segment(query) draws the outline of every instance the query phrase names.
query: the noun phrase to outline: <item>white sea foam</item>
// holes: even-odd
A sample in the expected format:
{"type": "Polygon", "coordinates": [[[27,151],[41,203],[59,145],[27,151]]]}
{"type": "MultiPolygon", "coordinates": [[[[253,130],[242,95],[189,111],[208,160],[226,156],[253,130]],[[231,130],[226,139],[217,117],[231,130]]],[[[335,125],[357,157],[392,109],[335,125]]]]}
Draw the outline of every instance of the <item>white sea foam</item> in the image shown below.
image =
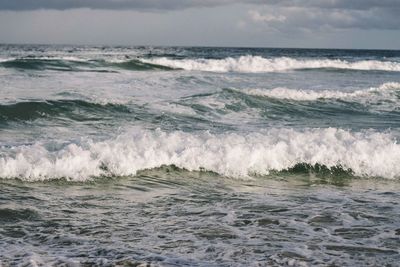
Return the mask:
{"type": "Polygon", "coordinates": [[[368,89],[362,90],[357,90],[352,92],[348,92],[332,90],[312,90],[292,89],[281,87],[270,89],[249,89],[241,90],[241,92],[251,95],[267,97],[272,98],[283,99],[287,99],[301,101],[311,101],[319,99],[360,99],[358,100],[376,98],[382,99],[385,98],[389,99],[393,98],[393,93],[400,90],[400,83],[393,82],[389,82],[385,83],[378,87],[373,87],[368,89]]]}
{"type": "Polygon", "coordinates": [[[5,62],[12,61],[16,59],[14,58],[0,58],[0,63],[5,62]]]}
{"type": "Polygon", "coordinates": [[[7,156],[3,153],[0,159],[0,178],[19,178],[31,181],[66,177],[76,181],[89,179],[94,176],[127,175],[135,175],[139,170],[174,164],[181,168],[192,170],[199,170],[203,168],[224,175],[234,177],[246,177],[250,174],[266,175],[272,170],[280,171],[294,166],[298,163],[317,164],[322,164],[329,167],[340,165],[346,169],[351,168],[356,175],[363,176],[378,176],[388,178],[400,178],[400,146],[393,135],[389,133],[365,132],[351,132],[344,130],[332,128],[322,129],[312,129],[300,131],[289,129],[271,129],[267,131],[242,135],[231,133],[216,135],[206,132],[196,133],[152,131],[135,128],[131,131],[114,139],[100,142],[87,141],[80,144],[70,144],[61,150],[54,152],[48,151],[43,144],[39,143],[31,146],[24,146],[8,149],[7,153],[14,153],[7,156]]]}
{"type": "Polygon", "coordinates": [[[186,59],[180,60],[165,58],[142,59],[143,62],[161,65],[169,67],[187,70],[192,70],[218,72],[244,72],[248,73],[273,72],[302,69],[314,69],[327,68],[342,69],[365,70],[398,71],[400,71],[400,63],[398,62],[371,60],[363,60],[354,62],[350,62],[345,60],[333,59],[299,59],[286,57],[270,58],[265,58],[258,56],[242,56],[238,58],[229,57],[224,59],[186,59]]]}

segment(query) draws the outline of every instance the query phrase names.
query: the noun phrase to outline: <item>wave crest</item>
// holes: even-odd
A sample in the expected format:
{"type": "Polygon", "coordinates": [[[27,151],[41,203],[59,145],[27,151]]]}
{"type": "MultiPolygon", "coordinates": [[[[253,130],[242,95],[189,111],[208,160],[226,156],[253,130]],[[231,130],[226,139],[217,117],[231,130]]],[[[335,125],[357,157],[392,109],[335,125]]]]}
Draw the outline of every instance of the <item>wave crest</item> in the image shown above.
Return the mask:
{"type": "Polygon", "coordinates": [[[0,66],[4,68],[10,68],[26,70],[43,70],[66,71],[84,71],[111,72],[123,69],[135,71],[164,71],[178,69],[193,71],[228,72],[260,73],[267,72],[276,72],[292,70],[323,69],[356,70],[361,70],[392,71],[396,72],[400,71],[400,62],[392,61],[369,60],[349,61],[341,59],[320,59],[304,58],[304,59],[285,57],[266,58],[259,56],[252,56],[248,55],[235,58],[229,57],[222,59],[206,59],[202,58],[190,59],[174,59],[166,57],[123,59],[88,59],[72,57],[36,57],[18,58],[0,59],[0,66]]]}
{"type": "Polygon", "coordinates": [[[398,62],[371,60],[364,60],[353,62],[337,59],[299,59],[286,57],[270,58],[264,58],[260,56],[240,56],[242,57],[234,58],[230,57],[223,59],[182,59],[178,60],[166,58],[162,58],[142,59],[143,62],[165,66],[177,69],[181,69],[193,71],[230,72],[263,73],[261,72],[275,72],[291,70],[312,69],[336,69],[359,70],[397,71],[400,71],[400,63],[398,62]]]}
{"type": "Polygon", "coordinates": [[[265,89],[251,89],[241,90],[240,92],[250,95],[266,97],[270,98],[283,99],[293,100],[298,101],[312,101],[320,99],[356,99],[376,97],[384,98],[393,100],[393,92],[400,90],[400,83],[393,82],[389,82],[383,84],[378,87],[374,87],[364,90],[358,90],[351,92],[338,91],[328,90],[311,90],[291,89],[282,87],[274,88],[269,90],[265,89]]]}
{"type": "Polygon", "coordinates": [[[280,171],[290,169],[301,163],[312,165],[320,164],[332,169],[338,166],[346,170],[350,170],[357,176],[376,176],[388,178],[400,178],[400,146],[390,133],[364,132],[353,132],[332,128],[325,129],[312,129],[301,131],[290,129],[273,129],[264,132],[240,135],[232,133],[216,135],[206,132],[196,133],[152,131],[136,129],[115,139],[99,142],[88,141],[77,144],[71,144],[58,151],[46,150],[46,144],[40,143],[29,146],[14,147],[11,151],[15,154],[0,157],[0,178],[17,178],[30,181],[64,178],[76,181],[82,181],[98,176],[118,176],[135,175],[139,170],[156,168],[165,165],[173,165],[190,171],[207,170],[231,177],[246,177],[253,174],[267,175],[272,171],[280,171]]]}

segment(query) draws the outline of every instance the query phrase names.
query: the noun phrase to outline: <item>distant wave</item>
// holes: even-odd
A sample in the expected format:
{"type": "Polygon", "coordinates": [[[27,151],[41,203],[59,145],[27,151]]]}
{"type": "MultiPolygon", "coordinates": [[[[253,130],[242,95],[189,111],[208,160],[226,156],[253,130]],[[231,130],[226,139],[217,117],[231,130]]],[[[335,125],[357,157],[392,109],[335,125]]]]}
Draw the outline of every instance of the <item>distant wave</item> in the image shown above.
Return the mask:
{"type": "MultiPolygon", "coordinates": [[[[154,116],[160,112],[170,113],[193,117],[200,113],[204,116],[213,116],[214,112],[227,114],[246,115],[246,111],[241,109],[245,106],[254,110],[268,110],[268,115],[281,117],[286,116],[299,118],[311,116],[307,111],[327,108],[323,104],[329,105],[329,110],[339,116],[344,116],[355,111],[360,112],[365,115],[374,115],[377,110],[382,117],[387,111],[393,116],[398,117],[400,98],[400,83],[390,82],[376,87],[349,92],[330,90],[312,90],[292,89],[281,87],[270,89],[234,89],[227,88],[210,94],[196,95],[195,101],[192,97],[180,100],[173,104],[153,104],[147,109],[136,105],[128,99],[116,99],[108,97],[79,95],[63,92],[56,95],[61,99],[33,100],[18,100],[20,102],[0,103],[0,125],[18,121],[33,121],[39,119],[69,119],[74,121],[99,120],[105,118],[127,116],[124,118],[134,120],[150,116],[154,116]],[[363,104],[367,109],[359,110],[358,104],[363,104]],[[307,101],[308,103],[297,104],[292,101],[307,101]],[[234,106],[230,105],[231,101],[236,101],[234,106]]],[[[185,120],[190,119],[185,116],[185,120]]]]}
{"type": "Polygon", "coordinates": [[[121,60],[113,60],[109,61],[96,59],[83,59],[72,57],[64,57],[62,58],[13,58],[0,60],[0,67],[24,70],[42,70],[65,71],[73,71],[77,72],[81,71],[106,72],[114,72],[122,69],[136,71],[161,70],[173,70],[170,67],[141,61],[137,59],[121,60]]]}
{"type": "Polygon", "coordinates": [[[19,102],[11,104],[0,104],[0,122],[17,121],[23,121],[32,120],[45,117],[52,117],[61,116],[65,118],[83,119],[87,119],[82,112],[91,113],[99,116],[109,112],[130,112],[126,106],[118,104],[106,103],[98,103],[81,100],[48,100],[46,101],[31,101],[19,102]],[[80,112],[73,113],[78,110],[80,112]]]}
{"type": "Polygon", "coordinates": [[[163,58],[142,59],[143,62],[165,66],[173,68],[193,71],[230,72],[260,73],[265,72],[274,72],[291,70],[312,69],[335,69],[358,70],[398,71],[400,71],[400,63],[398,62],[371,60],[366,60],[351,62],[345,60],[333,59],[299,59],[286,57],[270,58],[265,58],[258,56],[243,56],[236,58],[230,57],[223,59],[183,59],[177,60],[163,57],[163,58]]]}
{"type": "Polygon", "coordinates": [[[282,99],[294,100],[299,101],[312,101],[320,99],[333,99],[354,100],[358,100],[385,99],[394,101],[400,98],[400,94],[398,97],[393,96],[400,90],[400,83],[393,82],[389,82],[381,85],[380,86],[362,90],[358,90],[351,92],[338,91],[330,90],[311,90],[291,89],[282,87],[270,89],[249,89],[241,90],[239,91],[250,95],[259,96],[271,98],[282,99]]]}
{"type": "Polygon", "coordinates": [[[85,61],[74,58],[14,58],[16,59],[11,59],[0,61],[0,67],[7,68],[11,68],[25,70],[45,70],[66,71],[90,71],[89,66],[90,68],[90,63],[85,61]]]}
{"type": "Polygon", "coordinates": [[[115,67],[124,69],[129,70],[139,71],[154,70],[171,70],[175,69],[168,66],[161,65],[153,63],[150,63],[139,60],[129,60],[127,61],[123,61],[105,64],[107,65],[111,65],[115,67]]]}
{"type": "Polygon", "coordinates": [[[190,171],[207,170],[231,177],[248,177],[248,175],[267,175],[272,171],[282,171],[301,166],[323,166],[328,169],[342,169],[357,176],[393,178],[400,178],[400,145],[390,133],[366,132],[353,132],[334,128],[301,130],[285,129],[272,129],[258,133],[244,134],[227,133],[223,134],[213,134],[206,132],[193,133],[153,131],[137,129],[113,139],[100,142],[89,141],[78,144],[71,144],[58,151],[49,151],[43,143],[26,146],[12,147],[12,155],[0,154],[0,178],[17,178],[30,181],[64,178],[75,181],[81,181],[101,176],[119,176],[134,175],[140,170],[155,168],[166,165],[173,165],[190,171]]]}
{"type": "Polygon", "coordinates": [[[400,62],[372,60],[364,60],[352,62],[338,59],[299,59],[286,57],[268,58],[257,56],[242,56],[237,58],[230,57],[223,59],[174,59],[165,57],[155,58],[115,59],[85,59],[73,57],[63,57],[59,58],[45,57],[37,57],[0,59],[0,67],[31,70],[77,71],[115,72],[119,70],[146,71],[162,71],[180,69],[192,71],[232,72],[256,73],[285,71],[292,70],[323,69],[356,70],[362,70],[367,71],[371,70],[382,71],[400,71],[400,62]]]}

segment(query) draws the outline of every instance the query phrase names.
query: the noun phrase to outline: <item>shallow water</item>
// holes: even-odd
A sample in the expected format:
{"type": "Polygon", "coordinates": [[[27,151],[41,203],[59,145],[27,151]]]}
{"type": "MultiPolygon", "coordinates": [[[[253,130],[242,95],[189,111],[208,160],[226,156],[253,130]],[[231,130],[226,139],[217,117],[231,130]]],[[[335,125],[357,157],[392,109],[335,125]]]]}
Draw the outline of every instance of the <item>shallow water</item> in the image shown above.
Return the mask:
{"type": "Polygon", "coordinates": [[[163,266],[317,266],[375,266],[385,264],[396,265],[399,260],[400,230],[399,215],[399,183],[393,181],[363,180],[336,177],[327,179],[304,175],[283,175],[244,181],[225,178],[206,172],[188,172],[165,168],[161,170],[144,171],[135,177],[118,177],[83,183],[51,182],[27,184],[15,181],[3,181],[1,185],[2,207],[0,211],[2,223],[0,250],[3,265],[34,262],[52,264],[113,265],[117,264],[129,266],[144,263],[163,266]]]}
{"type": "Polygon", "coordinates": [[[287,49],[121,47],[1,45],[0,53],[0,266],[49,266],[136,266],[141,264],[171,266],[395,266],[399,260],[400,222],[397,217],[399,210],[400,146],[400,51],[287,49]]]}

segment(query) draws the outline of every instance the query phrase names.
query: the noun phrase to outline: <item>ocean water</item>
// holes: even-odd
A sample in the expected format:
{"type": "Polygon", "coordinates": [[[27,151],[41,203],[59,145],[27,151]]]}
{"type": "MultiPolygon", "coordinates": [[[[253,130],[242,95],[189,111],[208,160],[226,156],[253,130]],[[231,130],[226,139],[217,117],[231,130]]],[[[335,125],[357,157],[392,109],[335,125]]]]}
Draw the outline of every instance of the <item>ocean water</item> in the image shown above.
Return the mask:
{"type": "Polygon", "coordinates": [[[171,47],[50,46],[42,45],[0,45],[0,266],[327,266],[396,266],[400,258],[400,51],[364,50],[171,47]]]}

